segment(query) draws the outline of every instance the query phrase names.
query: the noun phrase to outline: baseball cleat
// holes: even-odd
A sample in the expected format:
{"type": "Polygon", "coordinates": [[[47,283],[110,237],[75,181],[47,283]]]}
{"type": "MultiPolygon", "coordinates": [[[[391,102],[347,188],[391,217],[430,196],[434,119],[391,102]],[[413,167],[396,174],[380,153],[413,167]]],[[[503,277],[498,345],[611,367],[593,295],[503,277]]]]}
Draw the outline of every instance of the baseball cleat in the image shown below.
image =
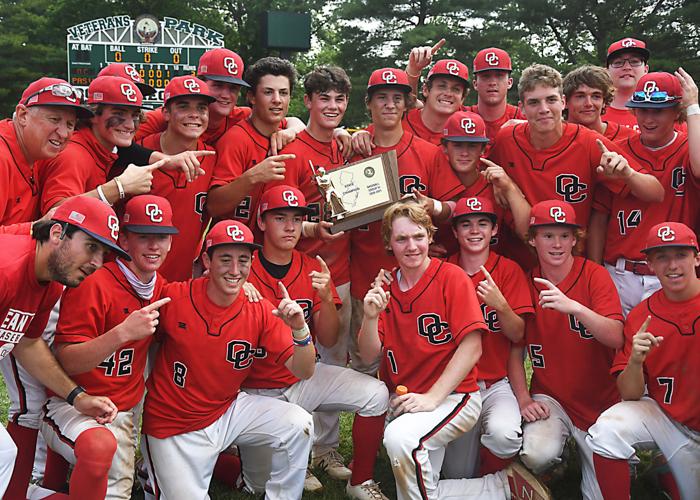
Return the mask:
{"type": "Polygon", "coordinates": [[[312,464],[313,468],[325,471],[331,478],[338,480],[347,480],[352,476],[352,471],[346,467],[343,461],[343,458],[337,450],[333,449],[322,455],[312,458],[312,464]]]}
{"type": "Polygon", "coordinates": [[[357,485],[351,485],[349,481],[346,487],[346,493],[349,498],[360,500],[390,500],[382,493],[378,483],[371,479],[357,485]]]}
{"type": "Polygon", "coordinates": [[[511,494],[513,500],[551,500],[552,496],[548,488],[534,475],[521,464],[517,462],[513,462],[506,470],[511,494]]]}
{"type": "Polygon", "coordinates": [[[314,475],[309,469],[307,469],[304,484],[304,489],[306,492],[315,493],[319,492],[323,490],[323,486],[321,482],[314,475]]]}

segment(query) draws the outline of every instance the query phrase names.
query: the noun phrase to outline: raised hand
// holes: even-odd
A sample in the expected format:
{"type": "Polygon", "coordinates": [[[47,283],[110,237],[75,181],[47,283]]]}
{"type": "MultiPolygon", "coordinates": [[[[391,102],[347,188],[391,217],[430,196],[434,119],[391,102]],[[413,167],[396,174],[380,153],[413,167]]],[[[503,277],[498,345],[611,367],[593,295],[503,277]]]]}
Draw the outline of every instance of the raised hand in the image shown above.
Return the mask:
{"type": "Polygon", "coordinates": [[[286,171],[284,162],[295,158],[295,154],[283,154],[277,155],[269,156],[249,170],[249,174],[254,183],[260,183],[264,184],[270,182],[284,180],[284,175],[286,171]]]}
{"type": "Polygon", "coordinates": [[[364,298],[363,305],[364,316],[369,319],[376,319],[379,315],[388,305],[390,297],[390,292],[384,290],[379,286],[375,286],[367,292],[364,298]]]}
{"type": "Polygon", "coordinates": [[[642,364],[650,352],[661,344],[663,340],[662,336],[657,337],[647,330],[652,317],[648,315],[646,319],[633,337],[632,348],[630,359],[635,362],[642,364]]]}
{"type": "Polygon", "coordinates": [[[539,295],[539,304],[544,309],[552,309],[567,314],[576,314],[579,309],[579,303],[573,300],[568,297],[550,281],[543,278],[534,278],[535,282],[547,287],[547,289],[541,291],[539,295]]]}
{"type": "Polygon", "coordinates": [[[508,305],[506,300],[502,293],[490,274],[484,266],[480,266],[480,268],[485,277],[485,279],[481,281],[477,287],[476,292],[479,299],[488,306],[497,311],[503,311],[508,305]]]}
{"type": "Polygon", "coordinates": [[[283,298],[277,307],[277,308],[272,311],[273,314],[281,319],[291,328],[298,331],[304,327],[305,323],[303,311],[300,305],[295,301],[291,299],[286,288],[281,281],[277,283],[283,298]]]}
{"type": "Polygon", "coordinates": [[[152,164],[144,166],[137,166],[131,163],[122,174],[116,178],[122,183],[126,195],[136,195],[149,193],[152,187],[153,173],[156,170],[166,165],[166,160],[162,159],[152,164]]]}
{"type": "Polygon", "coordinates": [[[318,291],[319,297],[325,302],[333,301],[331,273],[327,265],[320,255],[317,255],[316,258],[321,267],[321,271],[312,271],[309,275],[312,281],[312,287],[318,291]]]}
{"type": "Polygon", "coordinates": [[[596,139],[596,142],[601,153],[600,164],[597,168],[598,173],[602,173],[607,177],[619,179],[628,179],[634,172],[634,171],[624,156],[614,151],[610,151],[600,139],[596,139]]]}
{"type": "Polygon", "coordinates": [[[120,325],[121,339],[123,343],[126,343],[140,340],[154,334],[158,324],[159,312],[159,308],[171,301],[170,297],[165,297],[132,312],[120,325]]]}
{"type": "Polygon", "coordinates": [[[168,155],[164,158],[165,162],[162,168],[170,170],[181,170],[185,175],[188,182],[191,182],[201,175],[205,174],[205,171],[201,168],[199,159],[203,157],[215,155],[216,151],[200,150],[195,151],[184,151],[175,155],[168,155]]]}

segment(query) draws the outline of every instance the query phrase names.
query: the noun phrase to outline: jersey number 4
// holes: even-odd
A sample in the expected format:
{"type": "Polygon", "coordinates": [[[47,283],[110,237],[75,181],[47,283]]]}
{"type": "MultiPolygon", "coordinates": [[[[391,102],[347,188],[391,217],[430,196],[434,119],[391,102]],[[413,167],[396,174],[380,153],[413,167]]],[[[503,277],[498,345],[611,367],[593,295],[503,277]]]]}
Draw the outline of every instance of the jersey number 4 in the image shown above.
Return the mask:
{"type": "Polygon", "coordinates": [[[665,386],[666,388],[663,400],[664,404],[671,404],[673,395],[674,387],[674,377],[657,377],[657,383],[661,386],[665,386]]]}
{"type": "Polygon", "coordinates": [[[638,227],[641,221],[642,215],[641,211],[637,209],[629,211],[630,212],[626,213],[622,210],[617,212],[617,217],[619,228],[620,234],[623,235],[627,234],[627,229],[638,227]]]}
{"type": "Polygon", "coordinates": [[[134,348],[129,348],[119,351],[118,358],[116,352],[104,361],[98,365],[98,367],[104,369],[106,377],[114,375],[119,376],[127,376],[132,374],[132,365],[134,354],[134,348]]]}

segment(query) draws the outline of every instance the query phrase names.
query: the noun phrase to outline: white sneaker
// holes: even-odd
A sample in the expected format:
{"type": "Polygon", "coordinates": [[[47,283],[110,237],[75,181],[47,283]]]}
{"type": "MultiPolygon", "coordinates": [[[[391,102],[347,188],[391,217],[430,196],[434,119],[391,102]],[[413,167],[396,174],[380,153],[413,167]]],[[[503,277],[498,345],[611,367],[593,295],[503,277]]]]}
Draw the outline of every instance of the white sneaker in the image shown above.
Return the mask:
{"type": "Polygon", "coordinates": [[[312,466],[317,469],[325,471],[331,478],[338,480],[347,480],[352,476],[352,471],[346,467],[343,461],[343,458],[337,450],[333,449],[322,455],[312,458],[312,466]]]}
{"type": "Polygon", "coordinates": [[[323,486],[321,482],[317,479],[309,469],[307,469],[304,484],[304,490],[308,492],[314,493],[319,492],[323,490],[323,486]]]}
{"type": "Polygon", "coordinates": [[[377,482],[371,479],[360,484],[352,486],[348,480],[346,488],[346,493],[349,498],[360,500],[389,500],[381,491],[377,482]]]}

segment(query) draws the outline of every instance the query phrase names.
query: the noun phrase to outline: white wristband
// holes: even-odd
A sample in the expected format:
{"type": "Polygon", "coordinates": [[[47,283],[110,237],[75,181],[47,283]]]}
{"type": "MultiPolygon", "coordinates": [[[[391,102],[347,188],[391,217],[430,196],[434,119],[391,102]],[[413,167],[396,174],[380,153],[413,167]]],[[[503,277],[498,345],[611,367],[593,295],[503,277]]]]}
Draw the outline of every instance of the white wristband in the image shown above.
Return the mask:
{"type": "Polygon", "coordinates": [[[696,115],[700,115],[700,104],[695,104],[689,105],[686,110],[686,115],[689,116],[696,115]]]}
{"type": "Polygon", "coordinates": [[[119,193],[119,198],[120,200],[125,198],[125,191],[122,183],[119,178],[120,177],[115,177],[114,179],[118,189],[119,193]]]}
{"type": "Polygon", "coordinates": [[[433,206],[434,215],[438,216],[439,215],[442,213],[443,207],[442,203],[438,200],[434,200],[434,208],[433,206]]]}
{"type": "Polygon", "coordinates": [[[104,193],[101,185],[98,185],[96,189],[97,191],[98,196],[101,201],[110,206],[112,206],[113,205],[109,202],[104,193]]]}

